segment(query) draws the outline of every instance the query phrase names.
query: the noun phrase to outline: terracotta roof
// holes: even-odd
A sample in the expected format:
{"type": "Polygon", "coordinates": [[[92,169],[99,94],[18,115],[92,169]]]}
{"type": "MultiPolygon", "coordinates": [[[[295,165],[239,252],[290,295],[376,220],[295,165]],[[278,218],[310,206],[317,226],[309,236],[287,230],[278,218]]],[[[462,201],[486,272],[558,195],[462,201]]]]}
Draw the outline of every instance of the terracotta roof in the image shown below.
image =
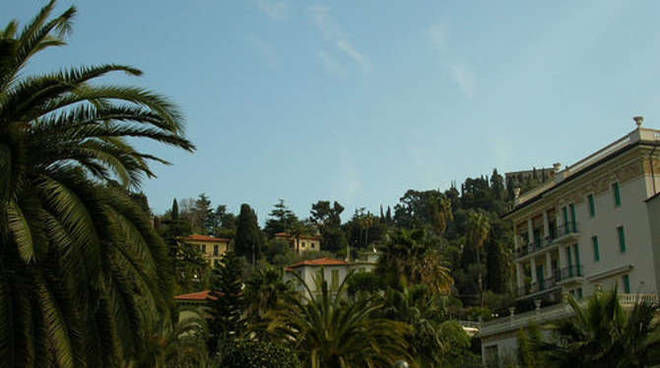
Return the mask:
{"type": "Polygon", "coordinates": [[[335,259],[326,257],[312,260],[305,260],[289,266],[285,269],[288,271],[294,268],[305,266],[328,266],[347,265],[348,263],[342,260],[335,259]]]}
{"type": "MultiPolygon", "coordinates": [[[[312,235],[299,235],[298,239],[315,240],[320,240],[321,238],[320,236],[312,235]]],[[[279,232],[281,233],[277,233],[273,236],[280,238],[291,238],[291,235],[285,232],[279,232]]]]}
{"type": "Polygon", "coordinates": [[[195,234],[188,236],[179,238],[185,241],[196,241],[215,242],[220,242],[227,243],[231,240],[230,239],[222,238],[218,238],[211,236],[195,234]]]}
{"type": "Polygon", "coordinates": [[[210,290],[206,290],[202,291],[193,293],[178,295],[173,298],[176,300],[185,300],[196,301],[213,300],[217,300],[217,297],[210,295],[210,290]]]}

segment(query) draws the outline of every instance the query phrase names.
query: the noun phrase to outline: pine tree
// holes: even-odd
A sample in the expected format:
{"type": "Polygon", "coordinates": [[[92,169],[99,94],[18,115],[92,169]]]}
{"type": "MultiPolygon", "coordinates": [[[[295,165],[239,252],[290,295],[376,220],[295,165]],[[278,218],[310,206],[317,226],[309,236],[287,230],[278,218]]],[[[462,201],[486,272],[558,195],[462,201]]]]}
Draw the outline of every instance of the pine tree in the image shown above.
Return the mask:
{"type": "Polygon", "coordinates": [[[271,239],[276,233],[285,232],[296,225],[293,225],[300,221],[295,214],[287,207],[283,199],[280,199],[279,202],[274,205],[274,209],[270,212],[269,217],[270,217],[266,222],[264,231],[271,239]]]}
{"type": "Polygon", "coordinates": [[[253,209],[247,204],[242,204],[238,218],[238,222],[235,240],[235,250],[238,256],[242,256],[249,260],[255,260],[260,258],[261,251],[264,241],[263,235],[259,227],[257,216],[253,209]]]}
{"type": "Polygon", "coordinates": [[[242,288],[243,284],[242,277],[242,264],[236,253],[232,249],[224,256],[221,264],[213,270],[212,278],[211,291],[210,295],[216,298],[212,301],[210,310],[211,320],[209,327],[210,337],[208,343],[209,352],[213,353],[224,350],[223,348],[238,340],[240,336],[246,329],[246,322],[244,316],[245,303],[242,288]]]}

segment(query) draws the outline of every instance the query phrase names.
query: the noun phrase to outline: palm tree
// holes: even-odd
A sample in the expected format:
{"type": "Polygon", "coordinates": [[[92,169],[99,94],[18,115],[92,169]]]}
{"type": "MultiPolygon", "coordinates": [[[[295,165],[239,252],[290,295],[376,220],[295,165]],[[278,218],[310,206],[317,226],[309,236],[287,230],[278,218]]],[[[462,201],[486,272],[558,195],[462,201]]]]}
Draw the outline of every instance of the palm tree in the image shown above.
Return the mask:
{"type": "Polygon", "coordinates": [[[582,306],[573,298],[569,296],[569,303],[575,313],[574,317],[552,326],[557,333],[558,340],[547,343],[539,343],[537,349],[542,352],[550,364],[555,367],[629,367],[648,367],[660,364],[660,322],[653,320],[659,309],[657,304],[639,301],[630,312],[625,312],[618,300],[617,290],[605,293],[598,292],[588,300],[586,306],[582,306]]]}
{"type": "Polygon", "coordinates": [[[250,329],[258,335],[262,335],[261,327],[268,312],[276,307],[281,300],[288,294],[291,295],[293,292],[289,284],[283,281],[282,277],[279,271],[270,266],[265,268],[260,268],[254,272],[246,282],[245,289],[245,298],[247,306],[247,312],[248,322],[250,325],[250,329]]]}
{"type": "Polygon", "coordinates": [[[0,361],[11,366],[99,367],[119,365],[135,356],[142,346],[141,327],[151,319],[170,319],[172,276],[168,268],[167,248],[153,228],[148,214],[130,197],[130,190],[138,189],[142,178],[154,176],[147,161],[166,162],[159,158],[137,150],[124,138],[141,137],[192,151],[195,147],[182,136],[182,114],[165,98],[144,89],[101,84],[96,79],[112,72],[140,75],[140,71],[132,67],[110,64],[72,69],[44,75],[30,76],[24,74],[24,66],[43,49],[62,45],[76,11],[73,7],[51,18],[55,0],[46,5],[27,26],[18,33],[18,23],[12,20],[0,33],[0,202],[0,361]]]}
{"type": "Polygon", "coordinates": [[[376,272],[384,276],[388,285],[396,288],[413,283],[422,283],[430,286],[437,292],[443,294],[448,293],[453,283],[449,268],[446,267],[444,259],[439,251],[432,246],[423,229],[411,230],[401,229],[393,233],[382,249],[382,255],[379,259],[376,272]]]}
{"type": "Polygon", "coordinates": [[[478,283],[481,307],[483,305],[483,277],[482,266],[480,258],[481,249],[482,249],[490,233],[490,223],[487,216],[484,213],[475,211],[470,211],[468,214],[467,226],[468,230],[466,236],[467,243],[466,246],[473,246],[475,251],[478,269],[478,283]]]}
{"type": "Polygon", "coordinates": [[[328,367],[326,368],[391,367],[394,362],[400,359],[408,359],[408,345],[404,337],[411,329],[404,323],[378,317],[383,307],[378,296],[361,296],[350,302],[344,299],[342,292],[345,282],[341,284],[337,292],[330,293],[326,282],[317,280],[320,284],[321,293],[313,294],[307,286],[307,295],[299,299],[289,295],[281,305],[270,313],[268,331],[275,339],[292,346],[312,368],[328,367]]]}
{"type": "Polygon", "coordinates": [[[411,287],[405,287],[401,290],[388,289],[385,295],[383,315],[389,319],[406,323],[412,327],[407,339],[410,343],[409,352],[415,359],[417,366],[422,367],[436,367],[440,365],[444,355],[451,347],[446,344],[440,331],[440,326],[444,319],[445,313],[442,301],[439,295],[433,293],[424,285],[418,285],[411,287]]]}
{"type": "Polygon", "coordinates": [[[185,308],[178,311],[182,318],[175,324],[159,321],[155,324],[145,329],[145,348],[141,350],[135,360],[129,363],[130,367],[139,368],[163,368],[167,367],[178,368],[190,368],[207,366],[209,356],[206,347],[206,340],[209,334],[206,319],[201,316],[199,310],[185,308]]]}

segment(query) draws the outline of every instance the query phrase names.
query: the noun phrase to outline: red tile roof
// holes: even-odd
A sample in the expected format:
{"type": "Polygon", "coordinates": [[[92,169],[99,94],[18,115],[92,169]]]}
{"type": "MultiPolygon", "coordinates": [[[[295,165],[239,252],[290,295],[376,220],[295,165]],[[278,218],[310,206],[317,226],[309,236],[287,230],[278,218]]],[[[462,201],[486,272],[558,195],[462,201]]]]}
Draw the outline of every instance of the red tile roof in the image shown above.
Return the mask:
{"type": "Polygon", "coordinates": [[[196,241],[215,242],[221,242],[226,243],[230,242],[230,239],[222,238],[218,238],[211,236],[195,234],[185,237],[180,238],[185,241],[196,241]]]}
{"type": "MultiPolygon", "coordinates": [[[[313,240],[321,240],[321,238],[320,236],[312,235],[299,235],[298,239],[313,240]]],[[[291,235],[285,232],[275,233],[275,237],[280,238],[291,238],[291,235]]]]}
{"type": "Polygon", "coordinates": [[[304,266],[328,266],[347,265],[348,263],[342,260],[335,259],[326,257],[312,260],[305,260],[289,266],[285,269],[288,271],[291,269],[304,266]]]}
{"type": "Polygon", "coordinates": [[[217,300],[217,297],[210,295],[210,290],[206,290],[202,291],[193,293],[178,295],[173,298],[176,300],[200,301],[209,300],[217,300]]]}

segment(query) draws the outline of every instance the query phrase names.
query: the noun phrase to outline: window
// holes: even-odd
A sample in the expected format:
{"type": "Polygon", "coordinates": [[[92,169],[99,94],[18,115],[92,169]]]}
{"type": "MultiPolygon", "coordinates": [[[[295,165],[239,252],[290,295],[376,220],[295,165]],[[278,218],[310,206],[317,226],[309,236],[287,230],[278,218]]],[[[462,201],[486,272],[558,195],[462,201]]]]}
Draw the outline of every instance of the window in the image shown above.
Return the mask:
{"type": "Polygon", "coordinates": [[[576,295],[578,299],[582,299],[583,297],[583,293],[582,288],[577,288],[576,293],[576,295]]]}
{"type": "Polygon", "coordinates": [[[620,250],[621,253],[625,253],[626,249],[626,245],[624,229],[623,226],[618,226],[617,228],[617,232],[620,250]]]}
{"type": "Polygon", "coordinates": [[[570,229],[569,227],[568,210],[566,206],[565,205],[562,209],[563,218],[564,222],[564,233],[567,234],[569,233],[570,229]]]}
{"type": "Polygon", "coordinates": [[[631,292],[629,275],[625,274],[622,278],[624,293],[628,294],[631,292]]]}
{"type": "Polygon", "coordinates": [[[599,262],[600,258],[599,249],[599,245],[597,236],[593,236],[592,239],[593,250],[594,260],[595,262],[599,262]]]}
{"type": "Polygon", "coordinates": [[[339,285],[339,270],[332,270],[331,275],[331,288],[334,290],[338,289],[339,285]]]}
{"type": "Polygon", "coordinates": [[[311,248],[314,249],[315,249],[315,243],[311,242],[313,243],[309,243],[311,244],[311,248]]]}
{"type": "Polygon", "coordinates": [[[617,207],[617,208],[621,206],[621,200],[619,182],[612,184],[612,189],[614,200],[615,207],[617,207]]]}
{"type": "Polygon", "coordinates": [[[204,253],[206,253],[206,244],[202,244],[201,247],[201,251],[204,253]]]}
{"type": "Polygon", "coordinates": [[[213,254],[214,256],[218,256],[219,254],[219,250],[218,245],[214,245],[213,248],[213,254]]]}
{"type": "Polygon", "coordinates": [[[595,205],[594,198],[593,194],[590,194],[587,196],[589,208],[589,213],[590,217],[594,217],[595,215],[595,205]]]}
{"type": "Polygon", "coordinates": [[[499,364],[499,360],[498,347],[497,345],[493,345],[485,347],[485,359],[487,364],[492,365],[499,364]]]}

